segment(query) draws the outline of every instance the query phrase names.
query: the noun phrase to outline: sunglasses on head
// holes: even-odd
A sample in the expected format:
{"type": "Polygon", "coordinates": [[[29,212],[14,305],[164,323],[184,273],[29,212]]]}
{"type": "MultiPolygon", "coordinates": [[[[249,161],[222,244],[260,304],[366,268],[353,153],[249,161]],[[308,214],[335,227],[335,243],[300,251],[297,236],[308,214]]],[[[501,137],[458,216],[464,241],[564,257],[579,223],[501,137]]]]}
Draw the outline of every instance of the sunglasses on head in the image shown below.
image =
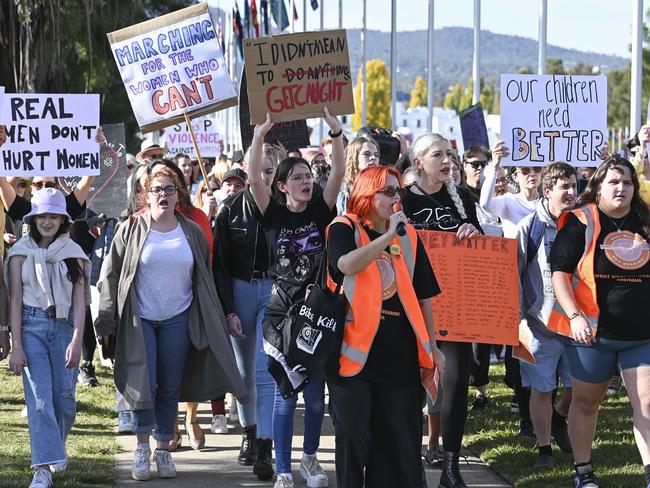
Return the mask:
{"type": "Polygon", "coordinates": [[[394,197],[397,194],[402,195],[404,189],[393,186],[388,186],[377,191],[377,193],[380,193],[390,198],[394,197]]]}
{"type": "Polygon", "coordinates": [[[542,169],[542,168],[538,166],[533,166],[535,167],[520,167],[519,170],[520,171],[522,175],[527,175],[531,173],[531,171],[537,173],[537,174],[541,173],[542,169]]]}
{"type": "Polygon", "coordinates": [[[31,185],[34,188],[38,190],[42,189],[43,187],[48,188],[56,188],[56,182],[47,181],[45,182],[40,181],[38,182],[32,182],[31,185]]]}

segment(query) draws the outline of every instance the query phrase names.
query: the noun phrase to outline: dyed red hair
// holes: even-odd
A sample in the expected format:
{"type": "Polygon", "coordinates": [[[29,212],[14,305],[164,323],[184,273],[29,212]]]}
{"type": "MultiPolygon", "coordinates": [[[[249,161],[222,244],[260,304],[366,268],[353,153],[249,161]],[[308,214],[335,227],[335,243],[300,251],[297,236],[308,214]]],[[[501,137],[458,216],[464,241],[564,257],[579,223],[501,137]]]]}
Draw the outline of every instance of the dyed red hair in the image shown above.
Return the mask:
{"type": "Polygon", "coordinates": [[[347,204],[347,212],[358,216],[361,222],[369,223],[374,209],[374,197],[377,192],[386,186],[386,182],[390,174],[397,179],[399,188],[402,186],[400,173],[395,168],[387,166],[371,166],[357,174],[347,204]]]}

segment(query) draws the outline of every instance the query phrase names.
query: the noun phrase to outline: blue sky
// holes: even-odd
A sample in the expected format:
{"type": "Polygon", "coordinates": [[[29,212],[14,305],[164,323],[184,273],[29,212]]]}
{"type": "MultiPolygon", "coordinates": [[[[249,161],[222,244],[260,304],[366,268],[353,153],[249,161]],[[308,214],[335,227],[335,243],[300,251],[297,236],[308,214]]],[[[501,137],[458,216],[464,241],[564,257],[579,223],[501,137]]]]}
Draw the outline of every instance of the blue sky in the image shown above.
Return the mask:
{"type": "MultiPolygon", "coordinates": [[[[629,57],[628,47],[631,42],[632,2],[628,0],[548,0],[548,43],[563,47],[629,57]]],[[[516,35],[537,39],[539,0],[481,0],[481,28],[495,33],[516,35]]],[[[454,26],[472,27],[474,0],[436,0],[434,8],[435,28],[454,26]]],[[[427,29],[428,9],[428,0],[398,0],[397,31],[427,29]]],[[[367,25],[369,29],[390,31],[390,0],[367,0],[367,25]]],[[[361,27],[362,19],[362,0],[343,0],[343,28],[361,27]]],[[[324,28],[338,28],[338,0],[319,0],[319,4],[324,4],[324,28]]],[[[307,0],[307,31],[319,28],[320,12],[311,10],[310,1],[307,0]]],[[[294,0],[300,17],[295,30],[302,30],[303,24],[302,12],[304,0],[294,0]]],[[[234,0],[210,0],[226,8],[232,7],[234,0]]],[[[237,0],[241,9],[244,0],[237,0]]]]}

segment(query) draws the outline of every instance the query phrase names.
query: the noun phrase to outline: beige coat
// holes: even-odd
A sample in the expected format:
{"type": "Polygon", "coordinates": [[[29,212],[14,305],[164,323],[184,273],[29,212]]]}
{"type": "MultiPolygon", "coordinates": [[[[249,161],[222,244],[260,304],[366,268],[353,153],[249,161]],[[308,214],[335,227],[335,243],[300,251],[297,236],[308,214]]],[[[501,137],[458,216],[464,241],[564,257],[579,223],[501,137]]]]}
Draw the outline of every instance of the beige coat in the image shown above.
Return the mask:
{"type": "MultiPolygon", "coordinates": [[[[109,255],[105,263],[106,271],[100,294],[99,315],[95,323],[96,333],[101,336],[116,335],[115,367],[114,374],[116,386],[133,409],[144,409],[153,407],[145,349],[134,284],[141,251],[149,230],[151,218],[147,212],[121,225],[115,235],[109,255]]],[[[218,398],[227,392],[233,392],[242,403],[248,401],[248,395],[237,367],[232,348],[222,307],[218,299],[211,269],[209,246],[201,230],[196,224],[177,213],[177,217],[184,232],[195,259],[193,277],[193,299],[190,310],[189,325],[189,334],[192,345],[184,370],[180,401],[204,401],[218,398]]],[[[174,293],[174,283],[169,283],[170,293],[174,293]]]]}

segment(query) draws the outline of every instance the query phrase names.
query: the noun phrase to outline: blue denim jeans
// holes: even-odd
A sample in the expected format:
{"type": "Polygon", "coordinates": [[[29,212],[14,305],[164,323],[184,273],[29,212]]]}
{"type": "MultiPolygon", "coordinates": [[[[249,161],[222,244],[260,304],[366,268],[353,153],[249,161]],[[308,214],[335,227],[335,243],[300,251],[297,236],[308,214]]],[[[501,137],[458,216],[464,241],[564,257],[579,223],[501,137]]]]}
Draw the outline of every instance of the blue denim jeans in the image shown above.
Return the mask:
{"type": "Polygon", "coordinates": [[[71,315],[68,320],[57,320],[53,311],[44,311],[38,307],[23,306],[21,336],[23,348],[27,361],[27,366],[23,373],[23,384],[27,408],[32,456],[32,467],[57,463],[66,460],[65,443],[76,417],[75,390],[78,368],[65,368],[65,352],[72,339],[74,329],[71,315]]]}
{"type": "MultiPolygon", "coordinates": [[[[273,429],[275,445],[276,463],[276,469],[279,474],[286,474],[291,473],[291,451],[293,432],[293,422],[297,401],[297,394],[285,400],[276,386],[275,393],[273,424],[273,429]]],[[[305,454],[311,455],[315,454],[319,446],[322,425],[324,414],[324,394],[325,380],[315,375],[311,375],[308,384],[302,392],[305,404],[303,449],[305,454]]]]}
{"type": "Polygon", "coordinates": [[[177,412],[184,367],[190,347],[190,341],[188,333],[189,308],[177,316],[161,321],[151,321],[141,318],[142,327],[146,349],[147,363],[154,407],[150,409],[133,410],[133,425],[135,434],[145,434],[153,432],[154,439],[161,441],[169,441],[173,439],[176,425],[177,412]]]}
{"type": "Polygon", "coordinates": [[[267,368],[268,358],[263,349],[262,323],[264,316],[264,309],[269,299],[272,283],[271,279],[258,280],[251,282],[233,278],[232,283],[236,310],[246,339],[242,340],[231,339],[238,367],[250,396],[250,401],[246,404],[238,403],[238,409],[240,422],[243,427],[257,424],[257,437],[264,439],[273,439],[272,423],[275,383],[267,368]]]}

